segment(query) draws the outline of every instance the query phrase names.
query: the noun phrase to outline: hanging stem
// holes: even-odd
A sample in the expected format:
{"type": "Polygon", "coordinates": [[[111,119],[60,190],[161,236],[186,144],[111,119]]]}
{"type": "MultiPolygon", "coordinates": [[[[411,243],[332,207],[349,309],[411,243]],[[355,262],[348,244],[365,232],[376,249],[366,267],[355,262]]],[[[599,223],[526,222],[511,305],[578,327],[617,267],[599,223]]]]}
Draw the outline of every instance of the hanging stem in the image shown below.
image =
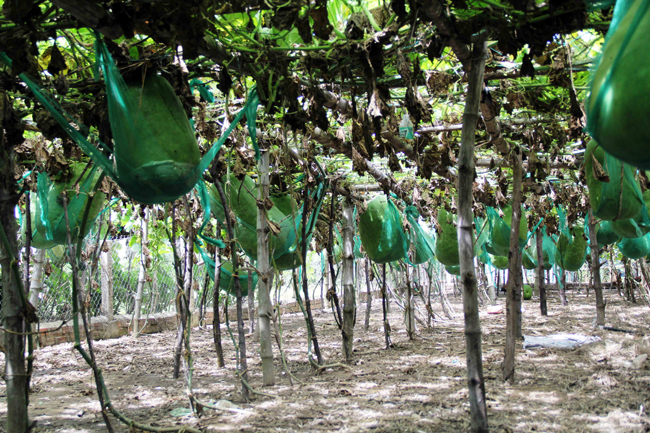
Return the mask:
{"type": "Polygon", "coordinates": [[[385,262],[382,266],[382,287],[381,291],[382,297],[382,303],[383,315],[384,329],[386,349],[389,349],[393,347],[390,336],[391,331],[387,315],[387,299],[386,295],[387,291],[386,276],[386,265],[385,262]]]}
{"type": "MultiPolygon", "coordinates": [[[[327,293],[327,297],[333,311],[337,325],[343,334],[345,333],[343,326],[343,321],[340,309],[339,301],[336,289],[336,275],[334,271],[334,261],[333,252],[334,238],[333,234],[336,196],[336,191],[333,190],[331,200],[329,226],[329,235],[327,247],[328,262],[331,276],[331,285],[328,289],[327,293]]],[[[342,339],[346,339],[345,334],[342,339]]]]}

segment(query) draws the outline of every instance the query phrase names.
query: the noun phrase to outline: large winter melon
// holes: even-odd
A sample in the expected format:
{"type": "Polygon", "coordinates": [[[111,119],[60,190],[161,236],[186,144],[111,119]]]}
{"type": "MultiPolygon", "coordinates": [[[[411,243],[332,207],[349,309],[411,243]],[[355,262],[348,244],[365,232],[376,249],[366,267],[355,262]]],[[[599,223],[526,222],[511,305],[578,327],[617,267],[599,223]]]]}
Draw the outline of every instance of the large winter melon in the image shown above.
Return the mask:
{"type": "Polygon", "coordinates": [[[523,299],[526,300],[530,300],[532,299],[533,291],[532,287],[529,285],[524,285],[523,288],[523,299]]]}
{"type": "Polygon", "coordinates": [[[584,227],[580,225],[575,225],[571,231],[572,242],[565,234],[561,234],[558,240],[555,258],[556,263],[563,269],[567,271],[577,271],[581,268],[585,261],[587,252],[588,242],[584,234],[584,227]]]}
{"type": "Polygon", "coordinates": [[[506,256],[492,256],[491,259],[492,264],[498,269],[503,270],[508,269],[509,263],[508,257],[506,256]]]}
{"type": "Polygon", "coordinates": [[[618,243],[618,247],[621,253],[626,257],[630,259],[639,259],[646,256],[650,253],[650,234],[637,238],[624,238],[618,243]]]}
{"type": "Polygon", "coordinates": [[[588,131],[608,153],[625,162],[645,170],[650,169],[650,130],[647,126],[650,113],[650,72],[650,58],[647,54],[647,36],[650,32],[650,8],[646,0],[618,1],[615,8],[616,20],[624,14],[616,26],[613,22],[597,68],[593,75],[589,98],[586,105],[588,120],[588,131]],[[626,13],[624,9],[629,7],[626,13]]]}
{"type": "Polygon", "coordinates": [[[591,140],[587,147],[585,154],[585,174],[589,191],[590,204],[595,216],[604,220],[613,220],[634,218],[638,215],[643,204],[636,192],[641,190],[638,181],[634,178],[629,166],[605,154],[604,150],[597,144],[595,140],[591,140]],[[596,177],[596,163],[602,167],[603,174],[608,176],[608,182],[599,181],[596,177]],[[636,185],[631,183],[635,181],[636,185]]]}
{"type": "Polygon", "coordinates": [[[138,201],[149,204],[162,203],[174,200],[190,191],[196,183],[200,174],[196,169],[201,158],[194,132],[181,103],[170,84],[162,76],[153,74],[145,77],[144,84],[140,81],[128,84],[128,97],[123,101],[109,101],[110,120],[115,146],[115,156],[117,173],[121,185],[129,196],[138,201]]]}
{"type": "Polygon", "coordinates": [[[37,240],[33,246],[37,248],[48,248],[50,241],[57,245],[67,245],[67,228],[63,204],[62,193],[67,193],[69,200],[67,207],[72,241],[74,243],[88,234],[94,222],[104,205],[105,199],[105,194],[98,192],[94,192],[94,198],[91,205],[83,233],[80,232],[85,210],[90,194],[92,194],[101,173],[97,170],[86,170],[86,163],[75,163],[70,166],[72,174],[66,182],[51,182],[45,173],[39,173],[39,194],[31,194],[34,199],[34,212],[32,222],[32,229],[38,233],[33,238],[37,240]],[[42,192],[47,203],[43,203],[42,192]],[[41,240],[48,241],[41,244],[41,240]]]}
{"type": "Polygon", "coordinates": [[[597,226],[597,241],[599,246],[605,246],[610,244],[619,242],[621,238],[617,233],[615,233],[612,227],[612,223],[609,221],[601,221],[597,226]]]}
{"type": "Polygon", "coordinates": [[[438,216],[437,221],[440,228],[435,245],[435,256],[441,263],[448,267],[459,266],[459,250],[457,232],[454,223],[453,215],[449,213],[443,208],[438,210],[438,216]]]}
{"type": "Polygon", "coordinates": [[[408,249],[408,241],[403,229],[401,216],[395,205],[383,195],[379,195],[368,204],[367,209],[360,217],[359,228],[359,234],[364,250],[369,258],[377,263],[386,263],[402,259],[406,256],[408,249]]]}

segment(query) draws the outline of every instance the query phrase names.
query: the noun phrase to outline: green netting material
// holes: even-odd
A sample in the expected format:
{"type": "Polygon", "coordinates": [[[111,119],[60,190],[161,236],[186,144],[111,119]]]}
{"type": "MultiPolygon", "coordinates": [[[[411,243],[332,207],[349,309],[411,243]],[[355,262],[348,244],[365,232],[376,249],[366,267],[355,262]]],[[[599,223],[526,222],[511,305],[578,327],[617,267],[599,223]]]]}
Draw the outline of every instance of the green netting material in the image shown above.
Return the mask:
{"type": "MultiPolygon", "coordinates": [[[[179,101],[163,77],[154,78],[142,88],[135,86],[131,89],[123,80],[106,47],[98,35],[95,46],[97,63],[103,72],[109,103],[109,115],[114,136],[113,154],[116,166],[104,152],[111,153],[111,148],[92,135],[92,141],[98,143],[100,149],[90,142],[88,129],[67,113],[55,99],[42,90],[38,84],[25,73],[19,75],[37,99],[87,155],[131,197],[144,203],[153,204],[171,201],[190,191],[214,158],[229,135],[243,117],[247,117],[249,134],[258,159],[259,155],[256,138],[256,113],[259,100],[255,87],[250,93],[245,107],[240,111],[219,140],[213,144],[209,151],[201,159],[188,118],[178,110],[179,101]],[[141,91],[143,97],[136,100],[136,95],[141,91]],[[167,129],[173,129],[175,133],[167,134],[167,129]],[[77,130],[72,124],[79,125],[77,130]]],[[[4,52],[0,52],[0,60],[11,67],[11,61],[4,52]]]]}
{"type": "Polygon", "coordinates": [[[454,215],[447,212],[444,208],[438,209],[438,216],[437,221],[441,231],[437,235],[435,246],[435,256],[438,261],[447,267],[452,267],[459,266],[459,248],[456,228],[454,222],[454,215]]]}
{"type": "Polygon", "coordinates": [[[587,147],[585,154],[585,175],[588,186],[591,207],[595,216],[604,220],[623,220],[637,217],[645,203],[643,198],[638,180],[634,176],[634,172],[631,167],[604,151],[593,139],[587,147]],[[608,177],[608,181],[599,181],[596,176],[600,170],[595,170],[598,166],[602,167],[602,173],[608,177]]]}
{"type": "Polygon", "coordinates": [[[630,259],[639,259],[644,257],[650,254],[650,233],[641,237],[632,239],[622,239],[617,245],[620,252],[626,257],[630,259]]]}
{"type": "Polygon", "coordinates": [[[588,251],[588,237],[585,236],[585,227],[576,224],[571,231],[571,237],[567,237],[564,233],[560,235],[556,245],[555,262],[563,269],[567,271],[578,271],[585,262],[588,251]]]}
{"type": "Polygon", "coordinates": [[[416,265],[421,264],[426,262],[435,256],[435,241],[431,233],[420,226],[418,222],[419,214],[416,207],[412,206],[406,206],[405,211],[406,217],[410,225],[410,241],[412,252],[410,262],[411,264],[416,265]]]}
{"type": "MultiPolygon", "coordinates": [[[[67,182],[52,182],[46,173],[39,173],[37,177],[37,194],[31,194],[30,206],[32,229],[32,246],[38,249],[47,249],[57,245],[67,245],[67,228],[61,193],[67,192],[69,199],[67,206],[72,242],[77,243],[79,239],[85,237],[90,231],[105,202],[105,194],[94,191],[101,180],[101,172],[95,167],[87,169],[86,164],[82,163],[71,164],[72,176],[67,182]],[[85,226],[84,232],[80,233],[86,206],[90,195],[94,193],[94,197],[85,226]],[[76,187],[78,183],[78,194],[76,187]]],[[[25,233],[25,227],[21,231],[25,233]]]]}
{"type": "Polygon", "coordinates": [[[402,220],[400,212],[396,205],[388,198],[384,195],[379,195],[369,202],[366,211],[360,216],[359,229],[359,235],[366,255],[373,261],[377,263],[387,263],[406,258],[409,246],[408,238],[402,227],[402,220]]]}
{"type": "Polygon", "coordinates": [[[603,51],[592,77],[588,99],[586,104],[587,116],[587,130],[607,152],[627,163],[643,169],[650,169],[650,132],[647,127],[647,120],[650,116],[650,99],[644,96],[648,94],[648,71],[650,71],[650,59],[647,55],[647,36],[650,30],[650,0],[617,0],[603,51]]]}
{"type": "Polygon", "coordinates": [[[214,103],[214,96],[212,92],[201,80],[195,78],[189,81],[190,94],[191,92],[192,94],[195,88],[198,90],[200,95],[203,100],[210,103],[214,103]]]}

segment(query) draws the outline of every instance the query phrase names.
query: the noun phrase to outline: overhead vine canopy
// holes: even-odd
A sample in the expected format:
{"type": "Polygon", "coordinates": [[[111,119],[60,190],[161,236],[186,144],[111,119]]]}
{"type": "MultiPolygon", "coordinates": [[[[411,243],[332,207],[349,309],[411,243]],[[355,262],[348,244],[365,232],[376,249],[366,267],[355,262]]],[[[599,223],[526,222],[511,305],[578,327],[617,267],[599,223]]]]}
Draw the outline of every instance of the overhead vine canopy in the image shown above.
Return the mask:
{"type": "MultiPolygon", "coordinates": [[[[15,0],[3,2],[0,20],[0,45],[13,65],[2,69],[2,86],[17,102],[17,121],[7,135],[20,142],[24,130],[41,132],[47,140],[61,138],[61,146],[47,147],[32,142],[19,148],[20,160],[30,170],[35,162],[50,173],[81,154],[47,110],[37,103],[17,75],[23,73],[35,78],[75,119],[108,144],[112,136],[106,93],[95,62],[93,31],[100,33],[126,80],[141,80],[145,71],[158,71],[172,84],[186,111],[192,114],[203,152],[219,137],[254,85],[260,98],[259,126],[267,143],[301,150],[292,155],[302,161],[317,157],[331,169],[358,172],[336,183],[340,187],[378,181],[381,187],[418,206],[424,215],[447,200],[450,185],[454,183],[463,99],[473,34],[487,32],[490,47],[481,106],[482,121],[478,129],[476,201],[488,205],[505,204],[510,179],[503,158],[512,143],[524,145],[529,175],[524,185],[537,195],[553,193],[569,198],[582,195],[579,187],[553,189],[551,182],[578,180],[573,172],[561,173],[554,168],[579,168],[584,119],[582,106],[591,65],[611,18],[611,8],[573,0],[548,2],[530,1],[371,1],[323,0],[279,2],[149,1],[15,0]],[[413,140],[400,137],[399,126],[408,114],[416,132],[413,140]],[[337,161],[335,153],[348,157],[337,161]]],[[[238,151],[234,170],[246,171],[254,163],[250,153],[238,151]]],[[[230,141],[243,143],[246,133],[237,128],[230,141]]],[[[275,166],[291,172],[289,161],[277,159],[275,166]]],[[[544,204],[536,200],[537,213],[544,214],[544,204]]]]}

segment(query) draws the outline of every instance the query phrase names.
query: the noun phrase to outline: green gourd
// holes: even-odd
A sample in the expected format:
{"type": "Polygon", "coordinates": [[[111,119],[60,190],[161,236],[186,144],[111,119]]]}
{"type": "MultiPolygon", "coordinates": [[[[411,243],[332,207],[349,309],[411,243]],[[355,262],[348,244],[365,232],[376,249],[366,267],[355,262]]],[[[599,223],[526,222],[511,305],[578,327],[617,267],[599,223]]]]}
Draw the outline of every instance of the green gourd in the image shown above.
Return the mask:
{"type": "Polygon", "coordinates": [[[639,199],[637,192],[641,190],[637,181],[630,172],[630,167],[615,160],[606,154],[602,147],[598,146],[595,140],[590,140],[585,153],[585,175],[589,192],[590,204],[595,216],[604,220],[623,220],[636,217],[640,213],[643,202],[639,199]],[[609,178],[609,182],[602,182],[595,177],[595,159],[609,178]],[[625,175],[621,179],[621,170],[625,175]],[[636,184],[631,184],[632,178],[636,184]]]}
{"type": "Polygon", "coordinates": [[[604,246],[615,243],[619,242],[621,238],[618,234],[615,233],[612,227],[612,223],[609,221],[602,221],[596,226],[597,234],[597,241],[599,246],[604,246]]]}
{"type": "Polygon", "coordinates": [[[191,190],[198,180],[200,173],[196,170],[201,158],[195,135],[183,107],[174,90],[167,80],[159,75],[152,74],[147,76],[145,80],[127,84],[130,101],[123,101],[129,105],[127,110],[117,109],[111,111],[110,119],[115,145],[116,171],[121,183],[130,197],[143,203],[152,204],[173,200],[191,190]]]}
{"type": "Polygon", "coordinates": [[[645,170],[650,169],[650,130],[646,127],[650,116],[650,98],[646,97],[650,92],[650,59],[647,55],[647,36],[650,32],[650,11],[647,0],[636,0],[626,2],[618,1],[615,10],[618,15],[623,14],[619,21],[610,28],[597,69],[593,72],[589,98],[586,105],[589,132],[607,152],[625,162],[645,170]],[[619,9],[619,2],[621,7],[630,7],[627,11],[619,9]]]}
{"type": "Polygon", "coordinates": [[[646,256],[650,253],[650,234],[644,236],[636,238],[625,238],[620,241],[617,245],[621,254],[630,259],[639,259],[646,256]]]}
{"type": "Polygon", "coordinates": [[[555,258],[556,263],[563,269],[567,271],[577,271],[581,268],[585,261],[587,252],[588,242],[584,234],[584,227],[580,225],[575,225],[571,231],[572,242],[565,234],[561,234],[558,240],[555,258]]]}
{"type": "Polygon", "coordinates": [[[492,256],[491,259],[493,265],[498,269],[503,270],[508,269],[509,263],[508,257],[506,256],[492,256]]]}
{"type": "Polygon", "coordinates": [[[526,300],[530,300],[532,299],[533,291],[532,287],[529,285],[524,285],[523,288],[523,299],[526,300]]]}
{"type": "Polygon", "coordinates": [[[387,263],[405,258],[408,250],[408,240],[402,226],[402,219],[400,213],[395,205],[383,195],[379,195],[369,202],[366,211],[360,216],[359,225],[359,234],[364,250],[369,258],[377,263],[387,263]]]}
{"type": "Polygon", "coordinates": [[[449,213],[443,208],[438,210],[438,216],[437,221],[440,228],[435,245],[435,255],[439,262],[448,267],[459,266],[459,250],[457,234],[455,225],[453,215],[449,213]]]}

